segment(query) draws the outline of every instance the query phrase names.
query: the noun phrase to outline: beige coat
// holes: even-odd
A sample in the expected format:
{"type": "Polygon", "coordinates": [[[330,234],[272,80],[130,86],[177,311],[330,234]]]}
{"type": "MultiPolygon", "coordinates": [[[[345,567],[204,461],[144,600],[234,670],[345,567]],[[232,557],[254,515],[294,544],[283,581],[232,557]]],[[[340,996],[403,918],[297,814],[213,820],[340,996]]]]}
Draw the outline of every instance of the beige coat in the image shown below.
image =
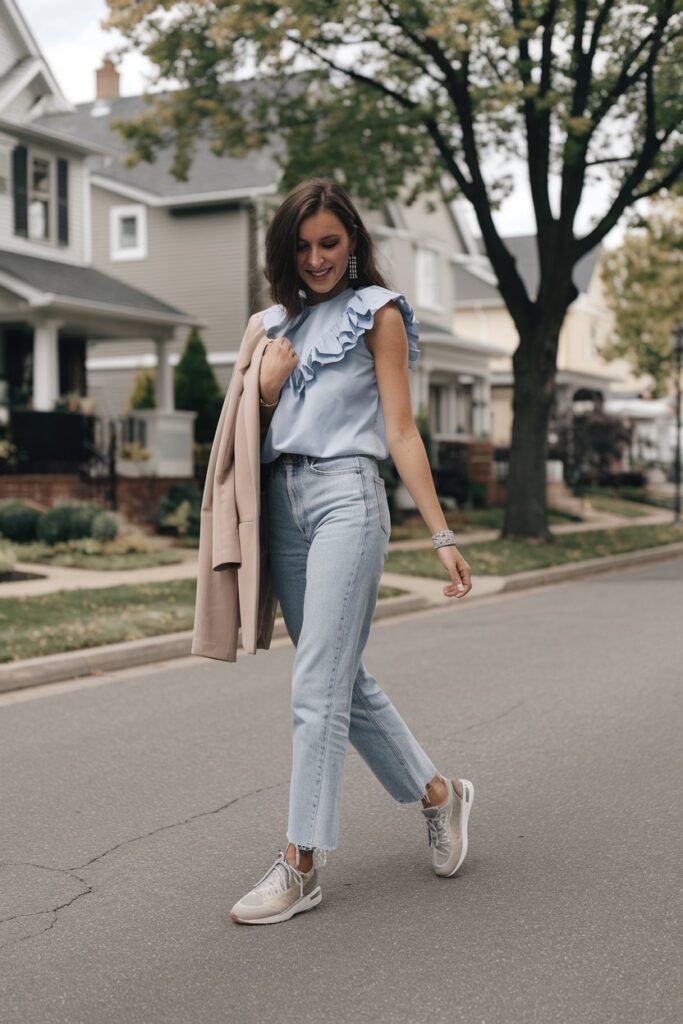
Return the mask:
{"type": "Polygon", "coordinates": [[[192,654],[235,662],[239,630],[241,626],[241,644],[246,653],[255,654],[258,648],[268,649],[272,638],[277,602],[272,586],[267,547],[266,517],[261,515],[262,498],[260,452],[259,379],[261,359],[268,341],[260,312],[251,316],[245,329],[211,449],[201,509],[198,573],[192,654]]]}

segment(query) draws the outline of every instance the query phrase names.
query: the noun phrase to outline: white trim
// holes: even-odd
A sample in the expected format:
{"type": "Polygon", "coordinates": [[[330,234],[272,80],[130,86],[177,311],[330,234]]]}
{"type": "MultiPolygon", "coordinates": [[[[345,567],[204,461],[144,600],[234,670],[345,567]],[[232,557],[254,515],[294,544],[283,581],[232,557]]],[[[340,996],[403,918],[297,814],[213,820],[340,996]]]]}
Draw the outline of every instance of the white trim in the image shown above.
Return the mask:
{"type": "Polygon", "coordinates": [[[31,122],[19,122],[0,115],[0,129],[9,132],[14,136],[38,139],[42,143],[50,142],[71,150],[81,155],[103,154],[110,152],[95,144],[85,144],[76,138],[37,126],[31,122]]]}
{"type": "Polygon", "coordinates": [[[419,309],[424,309],[438,312],[443,310],[443,247],[439,247],[421,238],[416,244],[415,261],[416,305],[419,309]],[[421,255],[431,255],[433,259],[429,272],[426,264],[421,260],[421,255]]]}
{"type": "Polygon", "coordinates": [[[92,269],[90,264],[86,267],[83,260],[76,255],[68,252],[68,246],[58,246],[50,247],[45,243],[41,244],[22,237],[12,235],[11,237],[2,239],[2,250],[31,258],[45,259],[57,264],[64,264],[85,269],[92,269]],[[20,239],[21,244],[17,244],[15,239],[20,239]]]}
{"type": "Polygon", "coordinates": [[[5,5],[17,31],[31,55],[39,59],[43,65],[46,80],[56,98],[62,102],[65,110],[71,111],[75,108],[67,99],[60,87],[51,69],[49,64],[20,9],[14,0],[5,0],[5,5]]]}
{"type": "Polygon", "coordinates": [[[502,298],[499,296],[494,298],[482,299],[455,299],[454,304],[455,309],[506,308],[502,298]]]}
{"type": "Polygon", "coordinates": [[[169,207],[204,204],[209,205],[218,201],[248,199],[263,195],[273,195],[277,193],[277,186],[273,185],[256,187],[247,190],[243,189],[238,189],[173,196],[160,196],[141,188],[124,184],[109,178],[101,173],[93,172],[91,176],[91,184],[106,191],[143,203],[151,207],[169,207]]]}
{"type": "Polygon", "coordinates": [[[122,206],[110,206],[109,211],[109,257],[114,262],[146,260],[148,254],[147,235],[147,207],[143,204],[122,206]],[[136,222],[136,233],[137,243],[134,247],[126,248],[121,247],[119,243],[121,220],[134,218],[136,222]]]}
{"type": "Polygon", "coordinates": [[[440,333],[420,330],[420,342],[429,343],[431,349],[439,345],[448,350],[463,350],[473,352],[485,358],[504,356],[509,355],[509,351],[491,344],[457,334],[444,335],[440,333]]]}
{"type": "MultiPolygon", "coordinates": [[[[90,311],[123,318],[168,325],[205,326],[202,322],[191,317],[179,314],[156,312],[129,307],[59,295],[38,290],[4,271],[0,270],[0,285],[28,302],[30,310],[39,310],[50,307],[90,311]]],[[[15,315],[24,316],[29,310],[18,309],[15,315]]],[[[9,312],[4,310],[0,317],[6,320],[9,312]]]]}
{"type": "MultiPolygon", "coordinates": [[[[142,353],[138,355],[124,356],[86,356],[86,369],[94,371],[105,371],[128,370],[142,368],[156,368],[156,355],[152,353],[142,353]]],[[[206,357],[210,365],[220,366],[229,365],[235,365],[239,352],[217,353],[208,352],[206,357]]],[[[169,357],[170,364],[174,366],[179,362],[181,355],[173,352],[169,357]]]]}
{"type": "Polygon", "coordinates": [[[0,93],[0,111],[12,103],[12,102],[25,87],[29,85],[42,69],[40,60],[37,58],[27,58],[25,67],[19,67],[16,74],[5,86],[0,93]]]}
{"type": "Polygon", "coordinates": [[[109,303],[87,300],[45,292],[41,294],[41,301],[30,304],[35,308],[55,306],[59,308],[72,309],[78,311],[91,311],[95,313],[101,313],[125,319],[129,319],[167,325],[205,326],[194,319],[180,314],[176,315],[170,313],[155,312],[122,305],[113,305],[109,303]]]}
{"type": "Polygon", "coordinates": [[[86,159],[81,164],[82,220],[82,240],[83,262],[89,265],[92,265],[92,200],[90,180],[90,168],[86,159]]]}

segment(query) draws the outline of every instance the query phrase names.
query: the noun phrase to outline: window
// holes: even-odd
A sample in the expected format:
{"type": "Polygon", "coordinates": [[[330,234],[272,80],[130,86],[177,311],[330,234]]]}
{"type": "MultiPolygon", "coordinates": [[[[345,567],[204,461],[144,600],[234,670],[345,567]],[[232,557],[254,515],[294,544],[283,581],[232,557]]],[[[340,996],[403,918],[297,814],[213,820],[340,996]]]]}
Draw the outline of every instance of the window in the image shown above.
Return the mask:
{"type": "Polygon", "coordinates": [[[473,432],[473,379],[468,375],[461,375],[456,386],[456,432],[459,434],[471,435],[473,432]]]}
{"type": "Polygon", "coordinates": [[[115,261],[134,260],[146,259],[147,253],[147,239],[146,206],[141,205],[115,206],[110,209],[110,258],[115,261]]]}
{"type": "Polygon", "coordinates": [[[68,173],[68,161],[18,145],[14,149],[12,155],[12,170],[14,205],[14,234],[39,242],[49,242],[67,246],[69,238],[68,173]]]}
{"type": "Polygon", "coordinates": [[[442,384],[429,384],[429,427],[432,434],[444,434],[448,432],[447,415],[447,387],[442,384]]]}
{"type": "Polygon", "coordinates": [[[416,257],[417,281],[417,303],[421,306],[436,309],[441,308],[440,267],[440,254],[434,249],[421,246],[417,248],[416,257]]]}
{"type": "Polygon", "coordinates": [[[51,161],[45,158],[33,156],[30,163],[28,215],[28,235],[30,239],[46,240],[51,237],[50,222],[52,203],[52,170],[51,161]]]}

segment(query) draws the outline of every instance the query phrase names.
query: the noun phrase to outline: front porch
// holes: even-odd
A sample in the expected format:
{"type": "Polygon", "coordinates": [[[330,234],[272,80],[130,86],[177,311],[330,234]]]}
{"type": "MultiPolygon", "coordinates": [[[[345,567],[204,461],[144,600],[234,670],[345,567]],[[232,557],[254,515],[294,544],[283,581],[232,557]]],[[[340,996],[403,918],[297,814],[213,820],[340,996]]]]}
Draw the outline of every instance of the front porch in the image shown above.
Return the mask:
{"type": "Polygon", "coordinates": [[[193,413],[175,411],[172,367],[168,353],[177,333],[197,323],[183,312],[89,267],[70,266],[14,253],[0,252],[0,429],[5,435],[4,447],[0,449],[0,471],[7,473],[65,473],[103,475],[115,464],[118,475],[187,478],[193,476],[193,413]],[[87,393],[86,355],[99,341],[134,340],[147,347],[152,340],[156,353],[156,408],[114,418],[87,393]],[[125,447],[132,431],[143,443],[131,451],[137,456],[144,449],[145,459],[127,457],[132,449],[125,447]]]}
{"type": "MultiPolygon", "coordinates": [[[[455,499],[459,506],[471,500],[488,500],[493,473],[490,439],[491,427],[491,359],[505,353],[500,348],[458,335],[440,326],[422,323],[420,332],[421,356],[411,374],[414,415],[420,416],[430,435],[432,469],[439,494],[455,499]]],[[[406,489],[400,484],[397,493],[397,506],[406,510],[415,506],[406,489]]]]}

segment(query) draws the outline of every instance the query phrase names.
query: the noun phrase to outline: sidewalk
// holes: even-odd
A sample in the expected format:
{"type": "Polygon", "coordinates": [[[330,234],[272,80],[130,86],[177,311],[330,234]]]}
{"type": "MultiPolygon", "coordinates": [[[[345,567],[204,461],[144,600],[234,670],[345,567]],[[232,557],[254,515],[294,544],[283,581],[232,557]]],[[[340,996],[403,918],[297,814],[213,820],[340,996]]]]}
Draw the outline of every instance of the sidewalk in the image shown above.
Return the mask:
{"type": "MultiPolygon", "coordinates": [[[[139,569],[108,571],[70,568],[18,562],[15,567],[20,572],[39,574],[44,578],[2,584],[0,597],[38,596],[62,590],[99,589],[127,584],[133,585],[196,578],[197,550],[183,550],[184,560],[176,564],[139,569]]],[[[638,518],[629,518],[591,510],[591,520],[580,523],[569,522],[551,525],[551,532],[559,534],[586,532],[598,529],[620,528],[670,523],[672,516],[668,510],[652,510],[650,506],[636,506],[648,509],[648,514],[638,518]]],[[[458,545],[465,553],[468,545],[495,540],[500,532],[495,529],[479,529],[455,534],[458,545]]],[[[431,539],[423,539],[390,541],[389,551],[427,549],[431,547],[431,539]]],[[[406,579],[415,580],[419,578],[385,573],[382,578],[388,585],[406,586],[406,579]]],[[[491,580],[505,577],[478,577],[478,588],[489,590],[491,580]]],[[[447,581],[426,580],[424,584],[439,588],[447,581]]],[[[419,589],[411,583],[411,590],[419,589]]]]}

